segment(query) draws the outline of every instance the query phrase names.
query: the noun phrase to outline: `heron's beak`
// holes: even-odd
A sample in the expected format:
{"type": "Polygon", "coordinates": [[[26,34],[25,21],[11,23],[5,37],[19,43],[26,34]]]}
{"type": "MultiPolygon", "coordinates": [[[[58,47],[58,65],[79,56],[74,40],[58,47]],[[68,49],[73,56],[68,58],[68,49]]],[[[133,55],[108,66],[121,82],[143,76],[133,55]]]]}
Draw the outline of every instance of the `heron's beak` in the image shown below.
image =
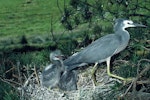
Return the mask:
{"type": "Polygon", "coordinates": [[[58,59],[63,60],[64,56],[65,55],[63,55],[56,56],[58,59]]]}
{"type": "Polygon", "coordinates": [[[148,27],[146,26],[141,24],[135,23],[132,24],[136,27],[148,27]]]}

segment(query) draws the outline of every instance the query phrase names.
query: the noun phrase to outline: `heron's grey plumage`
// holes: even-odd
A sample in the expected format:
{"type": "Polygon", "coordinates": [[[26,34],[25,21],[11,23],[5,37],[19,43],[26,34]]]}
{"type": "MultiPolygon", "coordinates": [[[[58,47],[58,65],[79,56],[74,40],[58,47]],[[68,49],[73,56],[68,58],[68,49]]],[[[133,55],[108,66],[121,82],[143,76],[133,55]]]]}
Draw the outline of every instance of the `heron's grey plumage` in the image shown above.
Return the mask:
{"type": "Polygon", "coordinates": [[[59,86],[59,88],[66,91],[77,90],[77,84],[78,78],[76,70],[71,70],[73,71],[65,71],[62,75],[60,79],[59,86]]]}
{"type": "Polygon", "coordinates": [[[62,71],[63,73],[64,68],[63,67],[63,63],[62,59],[61,59],[57,57],[62,55],[60,51],[58,50],[55,51],[50,54],[50,59],[52,63],[53,64],[51,64],[47,66],[46,67],[43,71],[42,74],[42,78],[41,82],[42,80],[42,85],[49,88],[53,88],[57,87],[61,76],[62,71]]]}
{"type": "MultiPolygon", "coordinates": [[[[65,68],[68,70],[71,70],[86,64],[98,62],[99,63],[106,61],[106,59],[110,57],[110,58],[114,55],[120,52],[125,49],[128,44],[130,37],[129,33],[125,29],[125,28],[132,27],[137,27],[131,22],[133,21],[121,19],[117,19],[115,23],[114,28],[115,33],[113,34],[109,34],[105,36],[98,39],[82,50],[74,55],[70,56],[69,58],[64,61],[64,65],[69,67],[65,68]]],[[[143,26],[144,28],[144,25],[140,25],[143,26]]]]}
{"type": "Polygon", "coordinates": [[[49,88],[53,88],[57,87],[61,89],[66,91],[75,90],[77,89],[77,72],[75,71],[67,71],[63,70],[65,69],[64,63],[63,65],[63,60],[61,59],[62,53],[58,50],[55,51],[50,54],[50,59],[52,63],[52,64],[49,65],[43,70],[42,75],[42,85],[49,88]]]}
{"type": "Polygon", "coordinates": [[[46,69],[43,70],[42,75],[42,85],[49,88],[53,88],[57,87],[58,84],[60,79],[60,75],[61,71],[57,69],[60,69],[57,67],[61,67],[58,65],[52,64],[48,66],[47,65],[46,69]]]}

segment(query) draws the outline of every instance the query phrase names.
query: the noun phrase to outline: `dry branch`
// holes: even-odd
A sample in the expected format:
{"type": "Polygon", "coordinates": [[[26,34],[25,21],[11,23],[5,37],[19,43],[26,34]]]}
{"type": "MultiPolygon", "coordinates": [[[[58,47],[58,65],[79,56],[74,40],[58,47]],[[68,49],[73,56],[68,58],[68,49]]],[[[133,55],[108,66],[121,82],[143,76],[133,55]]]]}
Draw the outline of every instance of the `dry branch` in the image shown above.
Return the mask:
{"type": "MultiPolygon", "coordinates": [[[[146,72],[150,70],[150,66],[146,66],[140,73],[139,72],[135,79],[133,79],[133,80],[125,92],[121,97],[122,98],[131,99],[135,100],[134,99],[142,100],[144,97],[144,100],[149,100],[150,98],[150,93],[143,92],[139,91],[136,91],[136,88],[137,84],[150,84],[150,80],[149,79],[147,80],[142,80],[138,81],[138,79],[142,77],[146,72]],[[129,91],[132,87],[132,92],[129,92],[129,91]]],[[[141,59],[140,61],[139,59],[138,65],[138,69],[142,61],[145,61],[150,62],[150,60],[148,59],[141,59]]]]}
{"type": "Polygon", "coordinates": [[[38,85],[40,85],[40,82],[39,77],[37,73],[37,71],[35,65],[34,66],[34,70],[36,77],[38,85]]]}
{"type": "Polygon", "coordinates": [[[2,79],[4,78],[0,77],[0,80],[5,83],[9,84],[11,86],[16,89],[16,87],[11,83],[15,83],[19,85],[20,85],[20,84],[13,81],[6,79],[2,79]]]}

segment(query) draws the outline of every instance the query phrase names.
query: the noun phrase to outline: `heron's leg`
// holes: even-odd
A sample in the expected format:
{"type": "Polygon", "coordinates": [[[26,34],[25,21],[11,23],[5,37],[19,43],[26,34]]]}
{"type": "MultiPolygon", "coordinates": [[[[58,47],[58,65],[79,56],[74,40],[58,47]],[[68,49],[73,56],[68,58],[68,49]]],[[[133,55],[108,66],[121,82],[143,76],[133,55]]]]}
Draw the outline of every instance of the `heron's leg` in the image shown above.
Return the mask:
{"type": "Polygon", "coordinates": [[[96,77],[96,73],[98,62],[96,62],[93,68],[92,73],[92,77],[94,84],[95,87],[97,84],[96,77]]]}
{"type": "Polygon", "coordinates": [[[112,77],[125,81],[131,81],[133,79],[129,78],[124,78],[110,73],[110,58],[111,60],[110,56],[109,59],[108,57],[106,61],[107,65],[107,74],[112,77]]]}

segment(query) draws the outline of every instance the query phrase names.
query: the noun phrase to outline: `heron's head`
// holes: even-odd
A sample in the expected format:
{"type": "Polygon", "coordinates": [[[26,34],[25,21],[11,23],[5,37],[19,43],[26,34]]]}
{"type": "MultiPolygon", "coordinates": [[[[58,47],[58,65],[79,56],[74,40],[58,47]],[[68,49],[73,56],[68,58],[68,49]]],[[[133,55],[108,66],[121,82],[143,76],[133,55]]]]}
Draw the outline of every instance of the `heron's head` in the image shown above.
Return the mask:
{"type": "Polygon", "coordinates": [[[56,50],[51,53],[50,54],[50,59],[53,63],[53,61],[62,60],[63,58],[63,56],[60,50],[56,50]]]}
{"type": "Polygon", "coordinates": [[[115,20],[114,30],[117,31],[118,29],[122,29],[125,30],[125,28],[134,27],[146,27],[146,26],[141,24],[135,23],[131,20],[123,19],[120,18],[115,20]]]}

